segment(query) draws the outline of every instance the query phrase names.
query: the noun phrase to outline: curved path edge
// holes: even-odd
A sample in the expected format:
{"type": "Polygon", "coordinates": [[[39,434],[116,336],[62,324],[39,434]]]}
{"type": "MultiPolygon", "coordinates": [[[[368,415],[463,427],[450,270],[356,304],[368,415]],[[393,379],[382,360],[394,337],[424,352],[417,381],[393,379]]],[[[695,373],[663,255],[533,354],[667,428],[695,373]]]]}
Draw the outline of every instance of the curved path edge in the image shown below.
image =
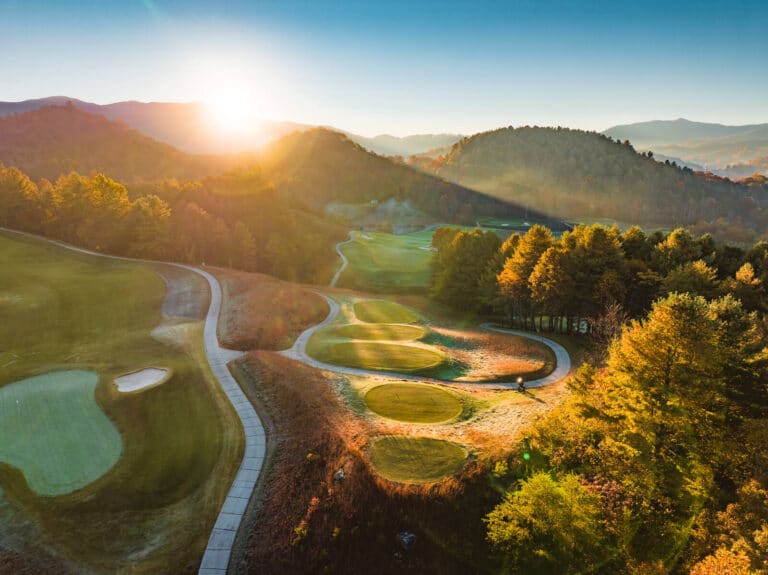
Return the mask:
{"type": "Polygon", "coordinates": [[[329,285],[331,287],[335,287],[341,275],[347,267],[349,262],[345,255],[341,252],[341,246],[350,243],[354,241],[354,234],[353,230],[348,232],[349,238],[348,240],[337,243],[335,247],[336,252],[339,256],[342,262],[341,266],[336,272],[333,277],[329,285]]]}
{"type": "MultiPolygon", "coordinates": [[[[323,297],[330,306],[329,314],[323,321],[305,330],[295,341],[290,349],[277,352],[282,355],[318,369],[346,375],[363,376],[378,376],[398,380],[433,383],[449,386],[494,389],[504,389],[517,388],[517,382],[471,382],[451,381],[394,372],[354,368],[325,363],[318,360],[308,355],[306,349],[310,338],[318,330],[332,323],[340,313],[340,306],[334,299],[318,291],[316,293],[323,297]]],[[[561,380],[567,376],[571,369],[571,361],[567,350],[561,345],[547,338],[525,332],[500,328],[491,323],[485,323],[480,326],[484,330],[529,338],[544,344],[552,350],[556,358],[556,367],[550,374],[542,378],[525,382],[526,388],[535,388],[551,384],[561,380]]]]}
{"type": "Polygon", "coordinates": [[[212,529],[199,569],[199,575],[217,575],[226,573],[236,535],[262,469],[266,453],[266,435],[263,425],[254,408],[229,371],[226,363],[243,355],[243,352],[226,349],[218,345],[217,328],[222,300],[222,292],[218,280],[209,273],[189,265],[152,260],[137,259],[100,253],[34,234],[0,227],[1,230],[24,236],[32,237],[70,250],[89,255],[130,262],[169,265],[181,268],[198,274],[207,281],[211,294],[211,300],[204,324],[204,347],[210,368],[240,419],[244,431],[245,447],[242,460],[212,529]]]}

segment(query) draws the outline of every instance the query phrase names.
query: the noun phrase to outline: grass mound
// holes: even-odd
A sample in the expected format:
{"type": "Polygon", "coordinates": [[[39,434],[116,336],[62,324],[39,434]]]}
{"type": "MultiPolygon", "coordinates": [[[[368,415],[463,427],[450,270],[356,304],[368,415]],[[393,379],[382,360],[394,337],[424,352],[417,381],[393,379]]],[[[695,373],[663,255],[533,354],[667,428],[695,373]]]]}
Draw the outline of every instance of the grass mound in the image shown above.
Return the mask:
{"type": "Polygon", "coordinates": [[[425,384],[406,383],[381,385],[373,388],[366,394],[365,399],[368,408],[381,416],[405,422],[432,423],[446,421],[454,418],[461,414],[462,410],[461,402],[454,395],[435,386],[425,384]]]}
{"type": "Polygon", "coordinates": [[[362,340],[405,341],[419,340],[426,335],[426,330],[417,326],[381,324],[347,324],[334,329],[333,334],[339,337],[362,340]]]}
{"type": "Polygon", "coordinates": [[[377,342],[342,341],[323,346],[318,346],[314,349],[309,350],[310,355],[323,362],[333,364],[356,368],[380,371],[392,371],[408,373],[421,372],[432,370],[439,367],[445,359],[441,353],[420,347],[409,346],[377,342]]]}
{"type": "Polygon", "coordinates": [[[362,321],[370,323],[414,323],[420,319],[414,312],[403,306],[394,302],[383,300],[365,300],[354,303],[354,310],[356,317],[362,321]]]}
{"type": "Polygon", "coordinates": [[[465,449],[451,442],[432,438],[403,436],[386,436],[375,440],[371,446],[369,454],[372,462],[378,472],[387,479],[402,483],[429,483],[454,474],[460,470],[467,455],[465,449]]]}

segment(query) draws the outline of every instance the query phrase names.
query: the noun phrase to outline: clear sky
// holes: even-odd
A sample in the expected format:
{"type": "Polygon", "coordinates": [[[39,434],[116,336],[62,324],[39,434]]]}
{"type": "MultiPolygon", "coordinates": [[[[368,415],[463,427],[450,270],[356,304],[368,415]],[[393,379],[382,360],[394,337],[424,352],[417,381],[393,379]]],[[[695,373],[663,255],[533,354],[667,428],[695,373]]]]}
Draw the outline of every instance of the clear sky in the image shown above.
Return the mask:
{"type": "Polygon", "coordinates": [[[1,0],[0,5],[0,100],[13,101],[60,94],[102,104],[131,99],[145,101],[199,101],[234,91],[246,96],[262,116],[337,127],[367,135],[379,133],[472,132],[508,125],[556,125],[601,130],[615,124],[676,117],[735,124],[768,122],[768,1],[562,0],[453,1],[277,0],[271,1],[129,0],[114,3],[104,0],[1,0]]]}

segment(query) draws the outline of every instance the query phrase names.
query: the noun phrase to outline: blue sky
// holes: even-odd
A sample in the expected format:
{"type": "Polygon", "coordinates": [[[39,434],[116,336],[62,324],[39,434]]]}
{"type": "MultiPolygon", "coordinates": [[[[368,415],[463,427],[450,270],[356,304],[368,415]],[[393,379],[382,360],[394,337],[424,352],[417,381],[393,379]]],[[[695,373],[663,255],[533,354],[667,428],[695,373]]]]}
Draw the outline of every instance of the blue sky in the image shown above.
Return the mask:
{"type": "Polygon", "coordinates": [[[2,0],[0,18],[6,25],[0,40],[0,100],[12,101],[51,95],[65,95],[100,103],[132,99],[146,101],[192,101],[209,99],[222,92],[241,92],[262,116],[335,126],[368,135],[377,133],[472,132],[508,125],[558,125],[599,130],[622,122],[682,118],[738,124],[768,122],[768,2],[762,0],[718,2],[594,1],[551,1],[461,2],[267,1],[134,0],[119,2],[87,0],[2,0]]]}

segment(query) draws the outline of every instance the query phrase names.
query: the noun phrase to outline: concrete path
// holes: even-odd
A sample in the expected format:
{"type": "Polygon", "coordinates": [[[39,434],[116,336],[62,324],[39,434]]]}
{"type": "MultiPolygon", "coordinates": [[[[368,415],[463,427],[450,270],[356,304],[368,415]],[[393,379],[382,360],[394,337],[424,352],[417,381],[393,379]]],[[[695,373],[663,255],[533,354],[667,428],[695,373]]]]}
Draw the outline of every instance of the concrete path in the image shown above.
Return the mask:
{"type": "Polygon", "coordinates": [[[342,263],[341,267],[337,270],[331,281],[329,285],[331,287],[335,287],[341,275],[348,265],[348,261],[346,257],[341,250],[341,246],[350,243],[354,241],[354,232],[350,230],[349,234],[349,239],[345,241],[337,243],[335,247],[337,253],[341,259],[342,263]]]}
{"type": "Polygon", "coordinates": [[[211,302],[205,319],[204,332],[204,346],[210,368],[235,410],[242,424],[245,436],[245,451],[240,466],[217,518],[204,553],[199,571],[200,575],[226,574],[235,537],[262,468],[266,452],[266,437],[264,428],[255,410],[229,371],[226,363],[243,355],[243,352],[225,349],[218,344],[217,327],[222,301],[222,292],[218,280],[208,272],[183,264],[136,259],[109,255],[91,251],[37,235],[0,228],[21,235],[37,238],[70,250],[90,255],[131,262],[170,265],[190,271],[203,277],[208,283],[211,294],[211,302]]]}
{"type": "Polygon", "coordinates": [[[254,490],[265,458],[266,448],[266,437],[263,425],[255,410],[231,374],[227,366],[228,362],[242,355],[242,353],[222,348],[219,344],[217,336],[217,325],[221,306],[222,294],[218,280],[207,272],[187,266],[182,266],[201,275],[208,281],[211,291],[211,302],[205,322],[204,335],[206,353],[212,371],[218,380],[241,420],[245,435],[245,448],[244,455],[234,481],[224,502],[210,536],[199,570],[200,575],[225,574],[229,563],[233,544],[242,519],[254,490]]]}
{"type": "MultiPolygon", "coordinates": [[[[316,292],[328,302],[330,309],[328,316],[320,323],[305,330],[296,340],[290,349],[279,352],[280,354],[315,368],[340,374],[358,376],[380,376],[395,380],[435,383],[449,386],[494,389],[517,389],[517,382],[470,382],[450,381],[416,375],[402,374],[394,372],[361,369],[335,365],[322,362],[308,355],[306,350],[309,339],[318,330],[332,323],[340,313],[340,306],[335,300],[320,292],[316,292]]],[[[552,349],[556,357],[556,369],[546,377],[525,382],[526,389],[544,386],[557,382],[567,376],[571,368],[570,356],[563,346],[544,337],[529,333],[502,329],[489,324],[481,324],[481,328],[486,330],[529,338],[540,342],[552,349]]]]}

